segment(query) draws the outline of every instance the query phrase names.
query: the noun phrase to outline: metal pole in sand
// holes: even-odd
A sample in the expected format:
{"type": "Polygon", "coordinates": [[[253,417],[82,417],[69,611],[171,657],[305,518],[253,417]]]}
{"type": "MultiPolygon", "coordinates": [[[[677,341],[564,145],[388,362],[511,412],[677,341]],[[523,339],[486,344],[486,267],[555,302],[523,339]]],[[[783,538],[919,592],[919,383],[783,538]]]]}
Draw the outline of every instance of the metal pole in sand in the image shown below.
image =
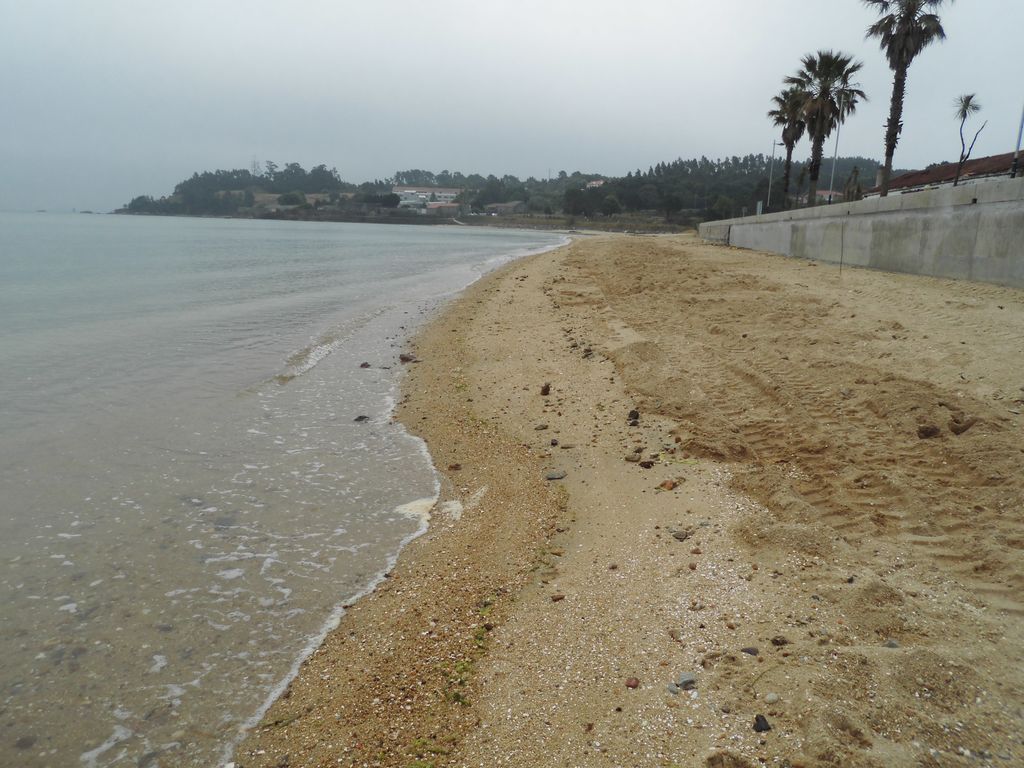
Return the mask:
{"type": "Polygon", "coordinates": [[[767,212],[770,212],[773,171],[775,150],[779,143],[773,140],[769,176],[769,181],[766,206],[767,212]]]}
{"type": "Polygon", "coordinates": [[[842,274],[844,258],[845,244],[845,219],[841,225],[841,246],[839,268],[839,277],[841,278],[842,274]]]}

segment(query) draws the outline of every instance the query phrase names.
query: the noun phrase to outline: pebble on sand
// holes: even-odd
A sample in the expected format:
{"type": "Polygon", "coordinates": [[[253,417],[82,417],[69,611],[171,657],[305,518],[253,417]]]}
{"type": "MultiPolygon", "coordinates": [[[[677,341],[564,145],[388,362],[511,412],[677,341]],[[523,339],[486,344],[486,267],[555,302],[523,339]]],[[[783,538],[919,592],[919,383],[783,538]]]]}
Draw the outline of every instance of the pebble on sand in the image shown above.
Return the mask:
{"type": "Polygon", "coordinates": [[[753,730],[760,733],[769,731],[772,729],[766,718],[761,714],[757,714],[754,721],[753,730]]]}
{"type": "Polygon", "coordinates": [[[675,685],[681,690],[691,690],[696,688],[697,684],[697,679],[695,674],[687,672],[680,673],[675,682],[675,685]]]}
{"type": "Polygon", "coordinates": [[[625,684],[626,688],[635,689],[639,687],[640,683],[639,679],[635,677],[631,677],[626,679],[625,684]]]}
{"type": "Polygon", "coordinates": [[[560,480],[565,478],[567,474],[565,471],[554,471],[546,474],[545,479],[549,481],[560,480]]]}

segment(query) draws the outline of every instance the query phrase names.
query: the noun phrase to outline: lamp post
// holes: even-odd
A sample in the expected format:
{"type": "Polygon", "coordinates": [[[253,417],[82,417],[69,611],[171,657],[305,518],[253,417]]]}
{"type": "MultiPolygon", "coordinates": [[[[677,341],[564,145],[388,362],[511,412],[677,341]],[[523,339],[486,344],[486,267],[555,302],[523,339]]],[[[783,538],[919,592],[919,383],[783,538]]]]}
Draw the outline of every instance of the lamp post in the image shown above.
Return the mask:
{"type": "Polygon", "coordinates": [[[1016,177],[1019,165],[1019,159],[1022,136],[1024,133],[1024,110],[1022,110],[1021,120],[1016,147],[1013,160],[1011,167],[1010,177],[1015,178],[1016,177]]]}
{"type": "Polygon", "coordinates": [[[832,203],[835,173],[838,151],[840,132],[841,126],[843,122],[843,109],[845,102],[845,93],[841,97],[836,129],[836,137],[831,174],[828,200],[828,204],[832,203]]]}
{"type": "Polygon", "coordinates": [[[782,142],[778,142],[773,140],[769,176],[769,182],[767,195],[766,212],[770,212],[771,196],[773,177],[773,173],[775,150],[777,146],[782,146],[782,142]]]}

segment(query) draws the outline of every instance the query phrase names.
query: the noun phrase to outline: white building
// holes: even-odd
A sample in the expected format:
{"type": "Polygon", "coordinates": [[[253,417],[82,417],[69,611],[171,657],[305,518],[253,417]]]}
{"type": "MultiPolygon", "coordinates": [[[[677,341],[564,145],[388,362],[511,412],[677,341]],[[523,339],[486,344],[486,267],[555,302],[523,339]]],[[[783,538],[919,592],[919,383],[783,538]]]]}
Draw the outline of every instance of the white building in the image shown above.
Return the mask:
{"type": "Polygon", "coordinates": [[[463,190],[458,188],[393,186],[392,192],[400,197],[399,208],[416,208],[425,210],[429,203],[453,203],[463,190]]]}

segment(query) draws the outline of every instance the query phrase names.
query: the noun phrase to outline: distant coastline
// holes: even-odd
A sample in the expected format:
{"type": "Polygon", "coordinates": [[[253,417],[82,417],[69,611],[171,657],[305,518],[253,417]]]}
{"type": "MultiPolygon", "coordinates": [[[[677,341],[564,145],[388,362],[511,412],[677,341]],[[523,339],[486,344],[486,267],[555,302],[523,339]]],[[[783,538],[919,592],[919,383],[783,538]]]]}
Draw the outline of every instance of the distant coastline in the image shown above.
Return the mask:
{"type": "Polygon", "coordinates": [[[109,215],[253,220],[432,226],[466,226],[549,231],[569,231],[580,228],[605,232],[632,233],[678,233],[694,230],[695,226],[688,222],[666,222],[663,217],[638,214],[626,214],[613,218],[583,220],[562,214],[541,214],[471,215],[447,218],[404,214],[390,216],[347,214],[326,210],[284,210],[254,215],[238,214],[232,215],[136,212],[125,209],[111,211],[109,215]]]}
{"type": "Polygon", "coordinates": [[[133,211],[122,208],[110,212],[115,215],[195,218],[295,221],[353,223],[398,224],[425,225],[453,224],[455,220],[404,214],[396,215],[348,214],[335,211],[322,211],[314,209],[301,209],[269,211],[257,214],[235,213],[231,214],[133,211]]]}
{"type": "MultiPolygon", "coordinates": [[[[307,170],[297,163],[253,162],[251,168],[197,172],[176,184],[170,193],[162,196],[138,195],[114,213],[364,223],[427,224],[480,224],[550,229],[581,227],[608,231],[675,232],[692,229],[699,223],[800,206],[799,198],[772,194],[774,157],[752,154],[711,160],[705,157],[659,163],[618,176],[560,170],[543,178],[470,174],[445,170],[439,173],[418,169],[399,171],[387,178],[355,183],[343,180],[337,169],[321,164],[307,170]]],[[[868,157],[836,158],[830,178],[845,179],[843,190],[860,176],[870,177],[879,164],[868,157]]],[[[795,161],[790,169],[799,179],[803,166],[795,161]]]]}

